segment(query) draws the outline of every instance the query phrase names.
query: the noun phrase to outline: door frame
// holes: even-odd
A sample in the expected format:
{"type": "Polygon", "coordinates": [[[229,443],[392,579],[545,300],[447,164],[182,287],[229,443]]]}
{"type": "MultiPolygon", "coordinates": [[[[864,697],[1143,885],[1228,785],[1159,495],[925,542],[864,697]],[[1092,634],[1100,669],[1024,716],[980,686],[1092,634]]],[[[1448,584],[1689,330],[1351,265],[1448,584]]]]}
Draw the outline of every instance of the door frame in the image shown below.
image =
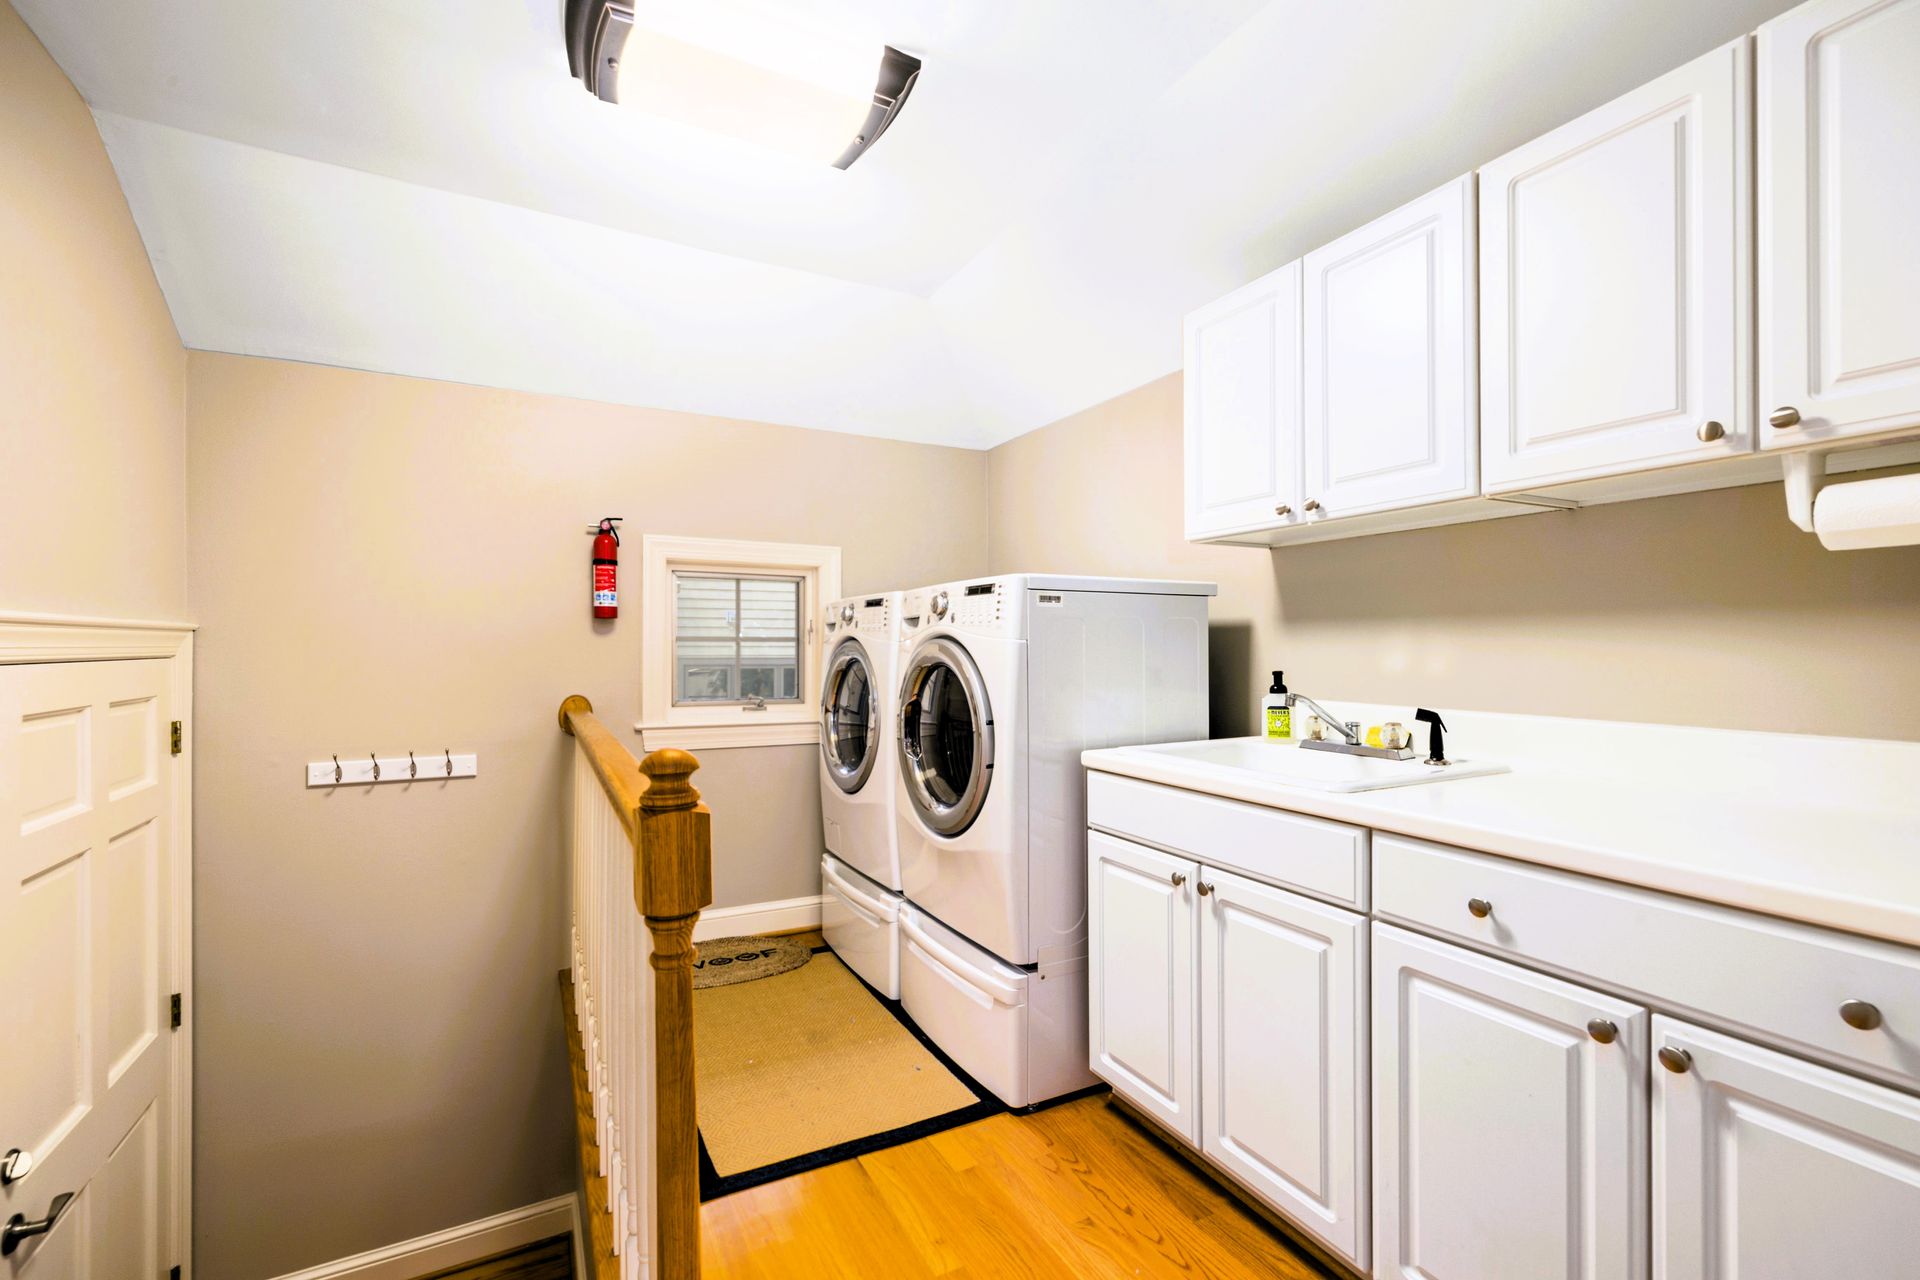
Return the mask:
{"type": "Polygon", "coordinates": [[[155,659],[169,661],[168,689],[174,713],[185,725],[180,755],[167,757],[173,770],[171,833],[174,853],[170,883],[172,931],[168,991],[180,993],[185,1014],[181,1034],[172,1034],[169,1057],[172,1136],[170,1163],[172,1210],[169,1216],[165,1243],[185,1280],[192,1278],[192,1021],[192,796],[194,736],[192,718],[194,624],[168,621],[130,620],[37,613],[0,612],[0,665],[155,659]]]}

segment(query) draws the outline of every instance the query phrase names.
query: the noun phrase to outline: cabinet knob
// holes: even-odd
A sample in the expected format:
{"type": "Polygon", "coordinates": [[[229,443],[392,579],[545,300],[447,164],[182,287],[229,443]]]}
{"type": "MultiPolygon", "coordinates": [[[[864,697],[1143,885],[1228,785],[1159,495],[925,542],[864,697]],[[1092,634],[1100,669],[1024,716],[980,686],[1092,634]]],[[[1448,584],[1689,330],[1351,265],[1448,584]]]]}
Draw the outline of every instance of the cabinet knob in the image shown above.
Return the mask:
{"type": "Polygon", "coordinates": [[[1688,1051],[1670,1046],[1663,1046],[1658,1049],[1656,1056],[1663,1067],[1676,1074],[1684,1074],[1690,1070],[1692,1062],[1691,1056],[1688,1051]]]}
{"type": "Polygon", "coordinates": [[[1856,999],[1848,999],[1839,1006],[1840,1017],[1849,1026],[1855,1029],[1865,1031],[1875,1030],[1882,1026],[1883,1020],[1880,1010],[1872,1003],[1856,999]]]}
{"type": "Polygon", "coordinates": [[[1292,513],[1292,509],[1290,505],[1284,504],[1275,506],[1275,515],[1283,517],[1287,516],[1292,513]]]}
{"type": "Polygon", "coordinates": [[[1697,430],[1696,434],[1698,439],[1707,443],[1719,441],[1727,435],[1724,425],[1717,421],[1710,420],[1703,423],[1697,430]]]}
{"type": "Polygon", "coordinates": [[[1317,512],[1322,510],[1322,504],[1316,499],[1308,499],[1304,505],[1304,510],[1308,512],[1317,512]]]}
{"type": "Polygon", "coordinates": [[[1186,882],[1187,878],[1184,873],[1174,872],[1170,876],[1170,881],[1173,886],[1177,888],[1183,886],[1186,882]]]}
{"type": "Polygon", "coordinates": [[[1469,913],[1477,919],[1487,919],[1491,914],[1493,909],[1489,900],[1476,897],[1469,899],[1467,906],[1469,913]]]}
{"type": "Polygon", "coordinates": [[[1777,409],[1769,416],[1769,424],[1778,430],[1790,429],[1801,423],[1801,416],[1798,410],[1791,406],[1784,406],[1777,409]]]}
{"type": "Polygon", "coordinates": [[[1596,1017],[1587,1021],[1586,1028],[1592,1040],[1604,1045],[1614,1043],[1618,1035],[1618,1029],[1615,1023],[1610,1020],[1596,1017]]]}
{"type": "Polygon", "coordinates": [[[1208,896],[1214,891],[1215,886],[1206,882],[1198,882],[1197,889],[1199,895],[1203,897],[1208,896]]]}

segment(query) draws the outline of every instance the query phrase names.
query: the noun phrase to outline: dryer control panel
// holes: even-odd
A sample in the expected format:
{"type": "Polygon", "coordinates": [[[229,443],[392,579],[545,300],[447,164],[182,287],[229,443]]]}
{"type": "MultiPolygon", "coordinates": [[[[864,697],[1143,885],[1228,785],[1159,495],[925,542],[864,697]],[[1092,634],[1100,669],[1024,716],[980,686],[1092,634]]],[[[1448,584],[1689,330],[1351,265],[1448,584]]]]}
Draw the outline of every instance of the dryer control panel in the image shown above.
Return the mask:
{"type": "Polygon", "coordinates": [[[905,592],[901,600],[902,630],[908,635],[934,625],[944,625],[967,630],[1004,631],[1018,626],[1018,583],[989,579],[946,584],[905,592]]]}
{"type": "Polygon", "coordinates": [[[823,623],[825,634],[831,636],[845,631],[884,636],[892,633],[895,616],[895,597],[887,594],[848,598],[833,602],[825,609],[823,623]]]}

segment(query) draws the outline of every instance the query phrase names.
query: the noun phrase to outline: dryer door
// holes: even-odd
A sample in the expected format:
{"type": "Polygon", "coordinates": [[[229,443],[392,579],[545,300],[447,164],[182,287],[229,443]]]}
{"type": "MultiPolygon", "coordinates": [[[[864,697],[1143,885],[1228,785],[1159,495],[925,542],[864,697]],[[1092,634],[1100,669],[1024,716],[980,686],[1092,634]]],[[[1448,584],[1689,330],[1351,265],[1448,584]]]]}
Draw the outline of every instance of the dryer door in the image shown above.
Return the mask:
{"type": "Polygon", "coordinates": [[[952,837],[966,830],[982,809],[990,786],[994,744],[992,710],[981,673],[964,647],[949,637],[936,637],[920,644],[909,659],[902,678],[898,755],[906,792],[920,820],[935,834],[952,837]]]}
{"type": "Polygon", "coordinates": [[[828,662],[823,683],[822,703],[821,746],[828,774],[842,792],[856,794],[870,777],[883,740],[878,720],[878,699],[868,654],[858,639],[849,636],[838,645],[828,662]]]}

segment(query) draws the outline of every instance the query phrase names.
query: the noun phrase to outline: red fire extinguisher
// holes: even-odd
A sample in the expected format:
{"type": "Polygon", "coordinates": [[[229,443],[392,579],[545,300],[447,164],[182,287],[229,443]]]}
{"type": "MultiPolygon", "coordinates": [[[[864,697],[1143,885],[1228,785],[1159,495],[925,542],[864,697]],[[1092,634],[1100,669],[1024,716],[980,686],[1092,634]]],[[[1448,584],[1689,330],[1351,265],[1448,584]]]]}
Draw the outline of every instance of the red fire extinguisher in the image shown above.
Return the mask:
{"type": "Polygon", "coordinates": [[[618,616],[617,574],[619,535],[616,526],[622,518],[603,518],[594,530],[588,531],[595,533],[592,549],[592,592],[593,616],[597,619],[612,619],[618,616]]]}

